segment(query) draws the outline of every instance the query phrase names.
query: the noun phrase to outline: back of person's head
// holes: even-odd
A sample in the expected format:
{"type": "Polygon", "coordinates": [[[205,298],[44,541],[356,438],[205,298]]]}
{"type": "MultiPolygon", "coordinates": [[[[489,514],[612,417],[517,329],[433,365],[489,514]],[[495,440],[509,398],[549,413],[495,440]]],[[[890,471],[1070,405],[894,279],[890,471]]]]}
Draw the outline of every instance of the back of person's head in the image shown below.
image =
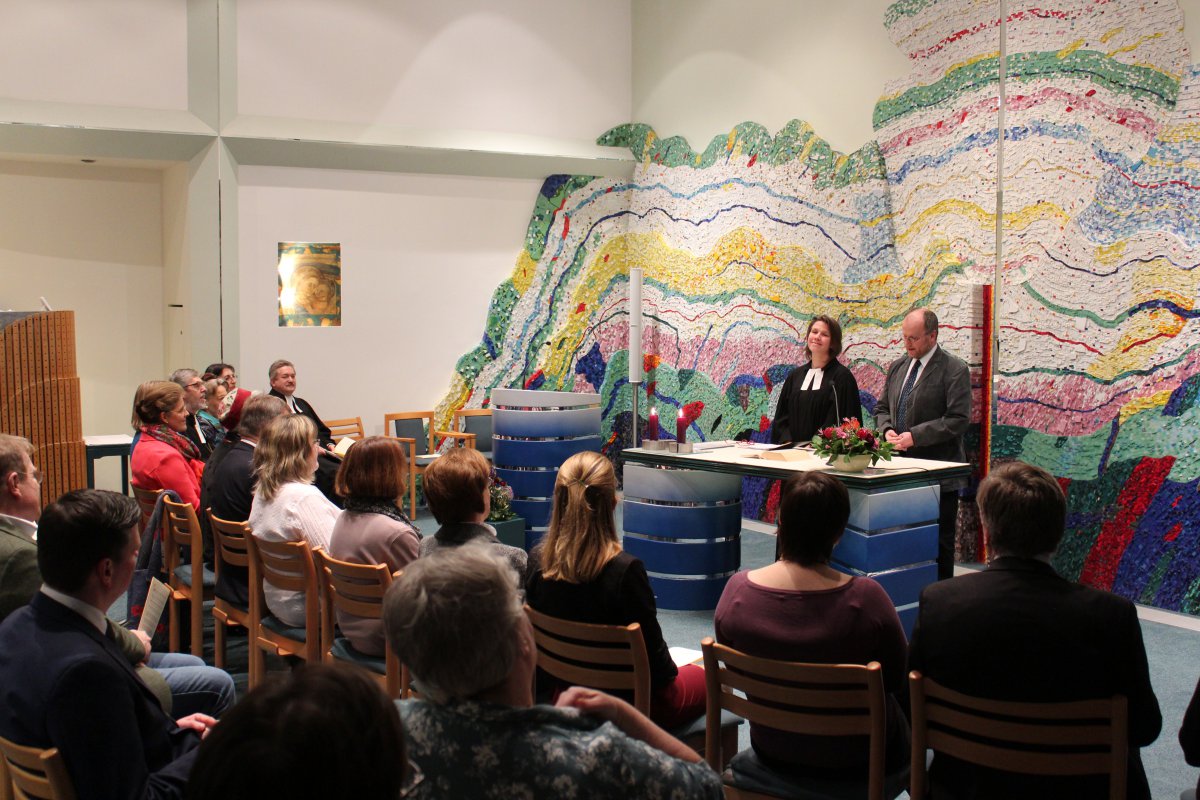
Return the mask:
{"type": "Polygon", "coordinates": [[[422,477],[422,485],[430,511],[440,525],[468,521],[484,511],[485,507],[484,493],[490,485],[491,466],[485,457],[474,449],[456,447],[443,454],[427,467],[422,477]]]}
{"type": "Polygon", "coordinates": [[[254,452],[253,461],[257,478],[257,490],[264,500],[271,500],[283,485],[293,482],[308,483],[313,482],[313,472],[310,461],[310,455],[317,440],[316,426],[309,418],[298,414],[290,414],[274,419],[264,428],[254,452]]]}
{"type": "Polygon", "coordinates": [[[129,530],[138,524],[142,513],[135,499],[111,491],[81,489],[66,493],[43,510],[38,527],[37,558],[43,581],[50,587],[66,593],[73,593],[83,588],[91,571],[103,558],[118,561],[125,555],[130,542],[129,530]]]}
{"type": "Polygon", "coordinates": [[[569,457],[560,468],[555,483],[551,517],[547,534],[540,546],[540,562],[543,575],[549,579],[576,583],[591,581],[620,550],[614,519],[616,496],[616,476],[611,464],[605,456],[590,450],[569,457]]]}
{"type": "Polygon", "coordinates": [[[278,359],[270,364],[268,371],[268,375],[269,381],[273,381],[276,377],[277,373],[283,368],[288,367],[295,369],[294,364],[288,360],[284,359],[278,359]]]}
{"type": "Polygon", "coordinates": [[[833,548],[843,533],[850,514],[849,494],[843,483],[827,473],[814,471],[796,473],[783,482],[780,490],[778,540],[781,559],[807,566],[826,563],[830,560],[833,548]]]}
{"type": "Polygon", "coordinates": [[[33,458],[34,448],[30,441],[23,437],[6,434],[0,434],[0,481],[4,481],[9,475],[15,472],[19,473],[24,470],[25,462],[25,457],[33,458]]]}
{"type": "Polygon", "coordinates": [[[395,439],[382,436],[369,436],[355,443],[346,454],[338,471],[335,481],[335,491],[340,497],[382,501],[398,501],[405,491],[408,463],[404,445],[395,439]]]}
{"type": "Polygon", "coordinates": [[[131,425],[136,430],[141,427],[162,424],[161,415],[174,409],[183,398],[183,388],[173,381],[150,381],[141,384],[135,392],[131,425]]]}
{"type": "Polygon", "coordinates": [[[982,524],[994,554],[1029,558],[1052,553],[1056,550],[1064,534],[1066,511],[1066,498],[1059,484],[1051,474],[1042,468],[1016,461],[993,468],[979,486],[976,497],[982,524]]]}
{"type": "Polygon", "coordinates": [[[525,618],[514,570],[494,549],[482,544],[468,544],[460,547],[437,550],[408,564],[385,595],[383,617],[388,645],[409,669],[413,679],[426,697],[439,704],[473,697],[504,682],[518,661],[525,618]]]}
{"type": "Polygon", "coordinates": [[[181,368],[172,372],[168,379],[173,382],[184,388],[194,379],[200,375],[195,369],[187,368],[181,368]]]}
{"type": "Polygon", "coordinates": [[[248,436],[256,439],[260,437],[265,427],[273,420],[288,413],[287,405],[283,400],[275,396],[267,394],[257,394],[246,400],[243,404],[237,430],[243,436],[248,436]]]}
{"type": "Polygon", "coordinates": [[[201,743],[184,796],[190,800],[258,800],[262,798],[356,798],[397,800],[408,768],[402,725],[395,705],[363,670],[348,665],[314,664],[297,668],[286,678],[259,686],[237,703],[201,743]]]}

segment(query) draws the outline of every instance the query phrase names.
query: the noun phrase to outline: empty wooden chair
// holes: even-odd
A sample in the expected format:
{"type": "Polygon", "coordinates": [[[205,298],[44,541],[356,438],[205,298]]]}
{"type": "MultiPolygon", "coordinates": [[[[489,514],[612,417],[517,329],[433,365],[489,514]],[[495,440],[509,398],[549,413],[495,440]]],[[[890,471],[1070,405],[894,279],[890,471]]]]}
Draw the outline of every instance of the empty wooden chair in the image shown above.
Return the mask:
{"type": "MultiPolygon", "coordinates": [[[[219,518],[209,508],[208,513],[214,540],[214,565],[215,579],[219,583],[224,569],[230,566],[241,567],[249,572],[251,559],[247,540],[251,535],[248,522],[233,522],[219,518]]],[[[256,592],[251,592],[248,604],[243,607],[217,596],[214,591],[214,604],[212,612],[214,619],[214,662],[217,667],[225,669],[226,645],[226,627],[243,626],[248,632],[253,631],[261,613],[256,592]]],[[[254,672],[251,659],[248,681],[251,688],[257,685],[258,677],[254,672]]]]}
{"type": "Polygon", "coordinates": [[[475,435],[453,431],[436,431],[434,420],[435,416],[433,411],[390,412],[384,416],[384,434],[408,443],[410,517],[416,517],[416,479],[437,456],[439,442],[447,438],[456,440],[460,446],[475,447],[475,435]]]}
{"type": "Polygon", "coordinates": [[[475,435],[475,448],[483,454],[490,462],[492,459],[492,409],[460,409],[454,412],[454,430],[475,435]]]}
{"type": "Polygon", "coordinates": [[[984,767],[1032,776],[1073,776],[1108,775],[1110,799],[1127,797],[1128,742],[1128,704],[1125,695],[1093,700],[1045,703],[1002,701],[980,698],[953,691],[914,671],[909,675],[913,733],[911,796],[924,797],[928,789],[926,749],[984,767]]]}
{"type": "Polygon", "coordinates": [[[324,420],[325,424],[329,428],[332,439],[336,442],[345,437],[349,437],[355,441],[360,441],[365,435],[361,417],[348,418],[333,420],[324,420]]]}
{"type": "Polygon", "coordinates": [[[171,652],[179,652],[179,603],[185,601],[189,603],[191,654],[203,657],[203,604],[206,599],[212,599],[216,575],[203,564],[203,543],[201,529],[193,507],[187,503],[177,503],[168,498],[164,498],[164,558],[170,586],[169,611],[170,626],[169,639],[171,652]],[[185,547],[191,563],[185,563],[183,552],[185,547]]]}
{"type": "Polygon", "coordinates": [[[76,795],[62,757],[57,748],[42,749],[22,746],[0,737],[0,754],[3,758],[3,764],[0,768],[0,779],[5,783],[0,789],[0,798],[14,797],[19,800],[74,800],[76,795]]]}
{"type": "Polygon", "coordinates": [[[734,757],[722,775],[727,797],[753,800],[782,797],[831,798],[865,797],[872,800],[897,797],[907,786],[908,767],[885,776],[886,740],[886,704],[881,665],[877,661],[866,665],[838,665],[795,663],[755,657],[716,643],[710,636],[702,640],[708,699],[706,759],[720,773],[724,744],[719,734],[719,712],[724,709],[740,716],[752,723],[794,733],[822,736],[869,736],[869,760],[865,774],[854,779],[804,778],[783,775],[761,764],[751,750],[734,757]]]}
{"type": "Polygon", "coordinates": [[[390,697],[399,698],[407,695],[408,682],[407,673],[390,648],[385,648],[385,655],[381,657],[360,652],[344,637],[335,635],[336,611],[382,621],[383,598],[392,581],[392,575],[386,564],[371,565],[359,564],[338,560],[318,548],[316,552],[318,575],[322,590],[322,658],[327,661],[344,661],[365,668],[377,678],[390,697]]]}
{"type": "Polygon", "coordinates": [[[256,594],[261,614],[250,634],[250,667],[260,681],[265,678],[265,652],[271,652],[281,656],[294,656],[314,664],[320,660],[321,635],[320,631],[319,590],[313,553],[306,541],[267,542],[252,535],[246,539],[251,559],[251,592],[256,594]],[[266,604],[262,586],[268,583],[283,590],[305,592],[305,622],[303,627],[292,627],[273,615],[266,604]]]}

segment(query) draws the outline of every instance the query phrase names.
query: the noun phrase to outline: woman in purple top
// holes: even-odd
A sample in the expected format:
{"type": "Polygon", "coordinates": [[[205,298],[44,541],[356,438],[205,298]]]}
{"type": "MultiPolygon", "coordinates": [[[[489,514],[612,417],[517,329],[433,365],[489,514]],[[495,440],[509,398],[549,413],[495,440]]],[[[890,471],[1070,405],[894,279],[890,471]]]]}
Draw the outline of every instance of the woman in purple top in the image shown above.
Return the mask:
{"type": "MultiPolygon", "coordinates": [[[[794,475],[781,486],[778,534],[780,560],[769,566],[734,575],[726,586],[715,613],[715,636],[721,643],[754,656],[794,662],[865,664],[880,661],[887,693],[887,771],[898,769],[909,759],[908,721],[895,696],[903,694],[907,643],[894,606],[882,588],[871,578],[849,576],[832,568],[828,562],[849,518],[849,496],[842,482],[824,472],[806,472],[794,475]]],[[[759,760],[771,768],[800,775],[832,777],[858,773],[867,767],[868,738],[819,737],[800,735],[751,724],[751,743],[759,760]]]]}

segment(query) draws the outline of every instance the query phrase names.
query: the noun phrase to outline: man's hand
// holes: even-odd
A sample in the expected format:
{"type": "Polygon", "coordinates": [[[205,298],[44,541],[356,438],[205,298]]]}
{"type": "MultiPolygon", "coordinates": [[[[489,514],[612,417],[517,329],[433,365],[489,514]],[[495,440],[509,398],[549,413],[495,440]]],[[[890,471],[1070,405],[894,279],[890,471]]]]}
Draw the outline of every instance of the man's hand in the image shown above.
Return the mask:
{"type": "Polygon", "coordinates": [[[138,629],[133,629],[131,632],[142,642],[144,649],[144,655],[142,659],[142,663],[145,663],[148,659],[151,653],[151,638],[144,632],[138,629]]]}
{"type": "Polygon", "coordinates": [[[217,724],[217,720],[209,715],[199,713],[195,713],[177,720],[176,723],[180,728],[193,730],[199,733],[202,739],[207,736],[211,728],[217,724]]]}
{"type": "Polygon", "coordinates": [[[886,441],[891,444],[898,450],[907,450],[915,445],[911,432],[906,432],[898,435],[894,430],[889,429],[885,434],[886,441]]]}
{"type": "Polygon", "coordinates": [[[638,713],[630,704],[619,698],[595,690],[577,686],[571,686],[558,697],[555,706],[561,708],[574,708],[585,713],[593,715],[614,723],[618,727],[624,729],[622,722],[632,714],[638,713]]]}

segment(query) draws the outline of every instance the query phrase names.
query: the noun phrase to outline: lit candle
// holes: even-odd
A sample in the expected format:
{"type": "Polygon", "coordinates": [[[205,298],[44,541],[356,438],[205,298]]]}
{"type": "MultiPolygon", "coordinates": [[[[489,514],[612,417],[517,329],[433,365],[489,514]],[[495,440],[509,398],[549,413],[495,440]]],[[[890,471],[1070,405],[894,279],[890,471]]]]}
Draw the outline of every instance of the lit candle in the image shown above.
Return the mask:
{"type": "Polygon", "coordinates": [[[677,419],[677,434],[676,438],[678,443],[682,443],[686,442],[686,437],[687,425],[682,407],[679,411],[677,419]]]}
{"type": "Polygon", "coordinates": [[[656,407],[652,407],[649,413],[644,439],[654,441],[658,439],[659,419],[656,407]]]}

